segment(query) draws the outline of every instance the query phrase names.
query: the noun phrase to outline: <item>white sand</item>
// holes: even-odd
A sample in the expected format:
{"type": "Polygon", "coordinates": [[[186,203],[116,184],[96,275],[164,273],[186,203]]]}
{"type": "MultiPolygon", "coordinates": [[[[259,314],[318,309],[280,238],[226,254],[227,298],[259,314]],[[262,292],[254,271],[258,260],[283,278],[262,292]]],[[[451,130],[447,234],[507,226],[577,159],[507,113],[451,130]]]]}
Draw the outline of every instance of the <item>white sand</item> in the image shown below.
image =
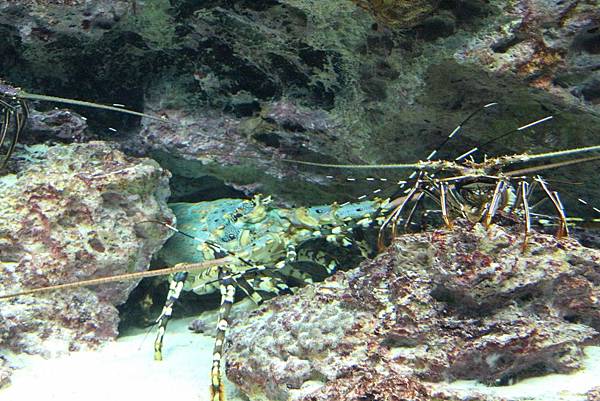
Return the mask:
{"type": "MultiPolygon", "coordinates": [[[[12,385],[0,392],[0,401],[44,400],[77,401],[103,401],[137,399],[145,401],[209,401],[209,374],[213,341],[212,337],[191,333],[187,328],[191,318],[171,321],[165,340],[164,360],[160,362],[153,361],[153,350],[154,330],[148,337],[142,332],[123,337],[97,351],[75,352],[60,358],[46,360],[40,357],[19,355],[8,358],[12,363],[24,367],[15,371],[12,377],[12,385]]],[[[497,387],[488,387],[472,381],[459,381],[442,386],[467,393],[477,392],[503,397],[508,400],[572,401],[585,399],[583,393],[596,386],[600,386],[600,347],[586,347],[585,369],[566,375],[551,375],[523,380],[513,386],[497,387]]],[[[232,385],[226,381],[227,400],[234,401],[242,400],[232,385]]]]}
{"type": "MultiPolygon", "coordinates": [[[[101,401],[138,399],[145,401],[209,401],[209,374],[214,338],[190,332],[187,327],[191,319],[173,320],[169,325],[164,346],[163,361],[159,362],[153,361],[153,345],[155,330],[146,337],[144,332],[126,336],[95,351],[74,352],[59,358],[46,360],[37,356],[20,355],[9,358],[10,362],[24,367],[13,372],[11,385],[0,391],[0,400],[7,401],[40,400],[81,401],[101,401]]],[[[228,400],[239,400],[232,385],[226,383],[228,400]]]]}

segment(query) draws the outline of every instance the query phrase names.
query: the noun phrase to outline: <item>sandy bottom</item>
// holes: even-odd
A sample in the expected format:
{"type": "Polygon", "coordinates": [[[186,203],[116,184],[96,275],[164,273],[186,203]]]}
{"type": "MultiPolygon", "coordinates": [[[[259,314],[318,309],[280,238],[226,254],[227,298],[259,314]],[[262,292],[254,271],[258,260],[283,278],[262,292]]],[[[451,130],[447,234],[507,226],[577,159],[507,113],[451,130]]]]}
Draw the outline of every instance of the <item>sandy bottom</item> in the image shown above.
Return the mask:
{"type": "MultiPolygon", "coordinates": [[[[157,362],[153,360],[154,330],[147,337],[144,331],[126,335],[96,351],[75,352],[58,358],[47,360],[37,356],[20,355],[9,357],[11,364],[24,367],[13,372],[10,386],[0,391],[0,400],[7,401],[40,400],[45,401],[55,400],[66,401],[100,401],[137,399],[147,401],[163,401],[167,400],[186,401],[209,401],[209,376],[212,350],[214,337],[191,333],[187,328],[191,319],[183,319],[170,322],[164,345],[163,361],[157,362]]],[[[232,384],[226,383],[227,400],[240,401],[232,384]]]]}
{"type": "MultiPolygon", "coordinates": [[[[12,385],[0,391],[0,401],[40,400],[81,401],[99,401],[137,399],[147,401],[209,401],[209,375],[213,337],[191,333],[187,328],[191,318],[171,321],[165,341],[164,360],[160,362],[153,361],[153,347],[154,333],[137,332],[127,335],[97,351],[76,352],[59,358],[46,360],[40,357],[19,355],[9,357],[10,364],[23,367],[12,374],[12,385]]],[[[514,385],[502,387],[488,387],[472,381],[460,381],[440,386],[468,394],[475,392],[502,397],[508,400],[521,400],[566,401],[585,400],[584,394],[592,388],[600,385],[600,347],[586,347],[585,369],[566,375],[551,375],[523,380],[514,385]]],[[[242,401],[243,399],[231,384],[226,382],[227,401],[242,401]]]]}

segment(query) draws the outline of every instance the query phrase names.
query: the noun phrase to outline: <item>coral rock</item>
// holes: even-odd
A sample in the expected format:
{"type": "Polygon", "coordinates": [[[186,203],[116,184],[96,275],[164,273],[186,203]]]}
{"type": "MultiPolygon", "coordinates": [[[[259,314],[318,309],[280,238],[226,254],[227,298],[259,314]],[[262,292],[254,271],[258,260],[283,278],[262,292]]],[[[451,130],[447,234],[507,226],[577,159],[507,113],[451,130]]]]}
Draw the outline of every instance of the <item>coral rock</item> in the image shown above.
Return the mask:
{"type": "MultiPolygon", "coordinates": [[[[254,400],[359,400],[368,399],[397,400],[458,399],[435,384],[449,380],[472,379],[495,385],[509,384],[522,378],[544,374],[570,372],[581,367],[583,345],[597,343],[600,326],[598,319],[600,252],[583,247],[571,239],[558,240],[548,235],[536,234],[531,236],[524,252],[522,232],[491,225],[487,231],[480,225],[469,227],[459,225],[453,230],[400,236],[385,253],[349,272],[341,272],[322,283],[301,289],[296,295],[278,298],[235,324],[229,337],[227,376],[254,400]]],[[[474,399],[490,399],[473,395],[474,399]]]]}
{"type": "MultiPolygon", "coordinates": [[[[166,204],[169,174],[154,161],[128,157],[103,142],[92,142],[87,144],[47,147],[40,145],[16,153],[13,163],[18,173],[0,177],[0,293],[5,294],[28,289],[147,269],[152,255],[159,249],[170,234],[160,225],[144,222],[150,220],[172,220],[173,216],[166,204]]],[[[0,346],[14,351],[48,355],[95,346],[117,335],[118,313],[115,306],[124,302],[137,282],[128,282],[91,289],[81,288],[34,296],[23,296],[2,302],[0,310],[0,346]]]]}

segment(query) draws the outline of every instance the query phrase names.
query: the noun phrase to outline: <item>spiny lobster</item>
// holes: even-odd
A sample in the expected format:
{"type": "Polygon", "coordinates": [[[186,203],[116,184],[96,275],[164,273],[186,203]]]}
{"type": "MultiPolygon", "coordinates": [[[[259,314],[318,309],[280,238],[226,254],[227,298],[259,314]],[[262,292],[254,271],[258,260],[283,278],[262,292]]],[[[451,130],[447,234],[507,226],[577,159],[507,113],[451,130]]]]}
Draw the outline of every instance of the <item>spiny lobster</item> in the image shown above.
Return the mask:
{"type": "MultiPolygon", "coordinates": [[[[312,281],[311,272],[305,271],[296,263],[302,259],[297,252],[309,241],[320,238],[342,246],[349,246],[357,242],[352,239],[352,231],[359,227],[367,227],[377,219],[374,214],[388,207],[387,200],[375,200],[341,206],[335,204],[291,209],[275,208],[270,205],[270,198],[255,197],[251,200],[228,199],[194,204],[179,203],[171,205],[178,219],[178,232],[184,233],[184,237],[175,237],[166,244],[162,252],[163,259],[170,264],[186,262],[199,262],[229,255],[233,257],[232,262],[191,274],[187,273],[177,274],[172,277],[166,304],[158,320],[159,329],[155,345],[155,359],[162,360],[162,341],[172,309],[182,290],[193,291],[199,294],[216,291],[216,284],[221,292],[221,300],[211,375],[211,396],[213,400],[224,400],[220,368],[229,316],[237,286],[258,302],[262,301],[257,291],[279,293],[288,290],[287,279],[291,277],[303,283],[312,281]]],[[[331,275],[337,265],[333,258],[328,260],[327,255],[317,251],[317,255],[312,255],[313,260],[323,260],[321,277],[331,275]]],[[[369,252],[364,248],[359,247],[365,255],[369,252]]]]}
{"type": "MultiPolygon", "coordinates": [[[[344,205],[334,205],[292,209],[277,209],[269,205],[268,198],[256,197],[252,200],[224,200],[195,204],[173,204],[180,223],[179,228],[169,227],[183,234],[163,250],[163,257],[170,263],[189,262],[166,271],[145,273],[144,276],[177,272],[171,280],[167,302],[159,318],[159,331],[155,345],[155,359],[162,358],[162,341],[173,305],[182,290],[191,290],[199,293],[221,291],[221,305],[211,373],[211,391],[213,400],[224,400],[220,369],[229,314],[237,286],[258,301],[257,289],[276,293],[287,290],[286,277],[294,276],[303,281],[310,281],[310,275],[293,267],[298,258],[296,250],[315,238],[323,237],[342,245],[353,245],[351,234],[358,226],[381,225],[379,243],[384,244],[386,228],[391,227],[393,236],[408,204],[413,203],[412,210],[404,220],[405,226],[410,223],[423,200],[427,198],[438,204],[444,222],[450,227],[454,217],[463,217],[475,222],[482,221],[488,225],[498,212],[525,218],[526,237],[530,228],[530,207],[528,201],[531,190],[525,179],[527,175],[541,170],[600,159],[600,155],[554,163],[543,166],[504,171],[504,167],[514,164],[598,151],[600,146],[588,147],[534,155],[518,155],[487,159],[480,164],[470,160],[462,161],[474,151],[458,156],[455,161],[433,161],[434,152],[423,162],[398,165],[357,166],[337,165],[291,161],[295,163],[338,168],[385,168],[414,170],[409,180],[399,182],[399,186],[391,201],[378,200],[344,205]],[[517,180],[517,190],[511,183],[517,180]],[[190,259],[181,259],[185,253],[190,259]],[[199,267],[198,273],[189,273],[199,267]]],[[[558,236],[567,235],[567,224],[564,211],[557,194],[549,190],[545,181],[538,176],[534,180],[554,206],[559,220],[558,236]]],[[[328,275],[335,264],[324,263],[323,268],[328,275]]],[[[96,284],[102,280],[72,284],[76,286],[96,284]]],[[[142,273],[126,277],[141,277],[142,273]]],[[[456,134],[456,129],[448,138],[456,134]]]]}
{"type": "MultiPolygon", "coordinates": [[[[223,387],[220,374],[220,368],[229,316],[237,288],[241,289],[257,302],[262,302],[261,293],[279,293],[289,291],[288,282],[304,283],[331,275],[336,268],[335,255],[329,255],[320,249],[328,247],[321,243],[312,248],[310,242],[319,239],[338,248],[348,247],[357,243],[353,237],[353,231],[381,220],[376,214],[388,207],[388,201],[379,199],[340,206],[336,204],[288,209],[273,207],[269,197],[256,196],[252,199],[228,199],[192,204],[180,203],[171,205],[177,217],[179,229],[159,221],[182,235],[171,238],[161,252],[161,257],[169,264],[176,264],[175,269],[168,269],[171,276],[168,296],[163,310],[158,319],[158,332],[155,344],[155,359],[162,360],[162,342],[174,304],[182,291],[193,291],[199,294],[221,291],[221,300],[211,373],[211,399],[224,400],[223,387]],[[307,270],[307,260],[313,262],[307,270]]],[[[119,277],[123,279],[165,273],[165,271],[140,273],[119,277]]],[[[108,281],[102,279],[76,283],[69,286],[91,285],[108,281]]],[[[368,252],[367,245],[359,244],[358,248],[365,256],[368,252]]],[[[36,293],[40,290],[30,290],[20,294],[36,293]]],[[[63,285],[53,289],[65,289],[63,285]]],[[[115,280],[120,278],[114,277],[107,280],[115,280]]]]}
{"type": "MultiPolygon", "coordinates": [[[[415,204],[405,222],[405,227],[410,221],[423,199],[427,197],[438,204],[445,224],[452,229],[451,217],[462,217],[474,223],[483,222],[487,227],[499,210],[511,214],[521,207],[525,223],[525,239],[529,233],[531,225],[531,209],[528,199],[532,193],[527,175],[538,171],[562,167],[569,165],[599,160],[599,155],[547,164],[542,166],[503,171],[506,166],[546,159],[600,151],[600,145],[532,155],[524,154],[487,159],[480,163],[470,160],[460,161],[430,160],[409,164],[353,165],[341,165],[294,161],[293,163],[332,168],[359,169],[377,168],[382,169],[413,169],[416,177],[399,202],[385,220],[380,229],[380,243],[382,245],[386,228],[390,226],[394,234],[404,210],[411,201],[415,204]]],[[[538,175],[533,179],[553,205],[558,221],[558,238],[568,234],[567,220],[564,208],[556,191],[551,191],[543,178],[538,175]]],[[[402,181],[402,189],[409,181],[402,181]]]]}

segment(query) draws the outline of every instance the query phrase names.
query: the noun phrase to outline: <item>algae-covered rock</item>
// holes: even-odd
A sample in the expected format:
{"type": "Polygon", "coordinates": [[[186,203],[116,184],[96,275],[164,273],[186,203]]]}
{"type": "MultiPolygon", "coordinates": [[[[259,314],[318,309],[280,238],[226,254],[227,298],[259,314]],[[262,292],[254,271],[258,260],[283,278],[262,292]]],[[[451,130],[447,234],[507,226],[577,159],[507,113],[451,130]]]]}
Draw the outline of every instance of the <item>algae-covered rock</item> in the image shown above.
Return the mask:
{"type": "Polygon", "coordinates": [[[355,0],[356,4],[371,12],[381,21],[389,26],[402,28],[406,29],[411,28],[423,22],[425,17],[432,14],[437,7],[436,1],[426,0],[409,1],[403,0],[355,0]]]}
{"type": "MultiPolygon", "coordinates": [[[[0,176],[0,293],[5,294],[28,289],[147,269],[152,256],[170,235],[163,227],[147,220],[172,221],[173,215],[166,205],[169,173],[152,160],[129,157],[102,141],[83,144],[30,147],[15,153],[10,169],[16,172],[0,176]]],[[[127,282],[89,289],[85,288],[3,300],[0,309],[0,347],[16,352],[37,353],[47,355],[95,346],[116,336],[119,317],[115,306],[124,302],[137,282],[127,282]]]]}
{"type": "MultiPolygon", "coordinates": [[[[0,0],[0,34],[7,39],[0,45],[2,78],[30,92],[125,105],[130,108],[169,116],[179,127],[149,123],[140,129],[136,119],[109,113],[84,111],[93,130],[84,137],[119,141],[126,152],[156,158],[174,174],[174,201],[196,202],[259,192],[271,194],[278,203],[286,205],[348,201],[377,189],[364,184],[345,186],[326,178],[345,174],[339,170],[307,169],[281,162],[283,158],[352,164],[416,162],[430,154],[466,116],[490,102],[501,103],[472,119],[435,156],[450,160],[477,146],[481,151],[476,158],[565,149],[596,144],[598,117],[598,1],[526,2],[471,0],[450,1],[358,0],[278,0],[262,2],[220,0],[205,2],[155,0],[140,2],[51,2],[31,0],[17,4],[0,0]],[[503,136],[506,132],[552,114],[554,118],[534,127],[503,136]],[[128,131],[117,135],[107,126],[128,131]]],[[[569,214],[586,212],[576,198],[593,201],[598,195],[593,163],[543,172],[558,182],[584,182],[562,198],[569,214]]],[[[378,176],[397,181],[409,175],[387,171],[365,171],[364,176],[378,176]]]]}
{"type": "MultiPolygon", "coordinates": [[[[450,231],[441,230],[400,236],[385,253],[347,273],[339,273],[319,284],[301,289],[296,295],[277,298],[233,325],[229,338],[227,376],[254,400],[357,400],[370,398],[394,400],[462,399],[450,388],[445,388],[442,382],[463,379],[475,379],[492,385],[505,385],[526,377],[571,372],[581,367],[583,345],[597,344],[600,330],[599,294],[600,252],[583,247],[571,239],[558,240],[548,235],[534,234],[523,252],[523,233],[515,228],[490,227],[487,231],[480,225],[466,227],[462,224],[450,231]]],[[[467,399],[489,399],[466,393],[467,399]]]]}

